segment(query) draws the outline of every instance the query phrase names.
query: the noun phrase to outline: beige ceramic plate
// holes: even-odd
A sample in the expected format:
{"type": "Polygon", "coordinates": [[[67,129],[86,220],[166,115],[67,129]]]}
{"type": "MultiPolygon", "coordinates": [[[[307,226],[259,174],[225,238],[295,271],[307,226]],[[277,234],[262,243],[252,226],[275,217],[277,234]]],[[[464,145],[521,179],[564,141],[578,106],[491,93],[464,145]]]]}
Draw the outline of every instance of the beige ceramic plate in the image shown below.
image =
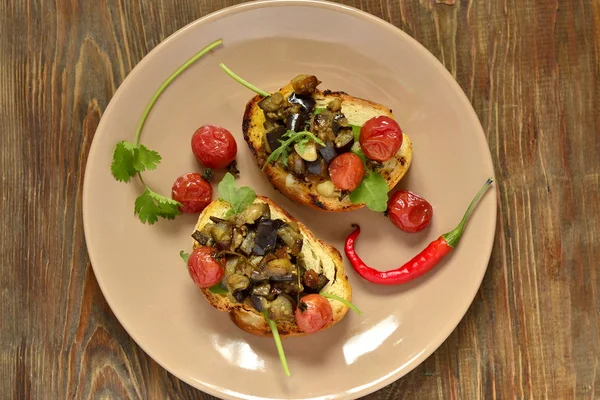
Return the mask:
{"type": "Polygon", "coordinates": [[[320,2],[283,1],[248,4],[220,11],[185,27],[156,48],[132,72],[111,100],[95,136],[86,170],[83,206],[86,238],[93,267],[103,293],[120,322],[140,346],[162,366],[187,383],[222,398],[306,399],[311,398],[357,398],[395,381],[428,357],[457,326],[477,292],[490,256],[495,229],[496,197],[491,189],[475,211],[459,248],[431,274],[404,286],[382,287],[364,282],[346,265],[356,304],[365,312],[363,318],[352,313],[330,330],[307,337],[287,339],[284,343],[292,375],[285,378],[272,339],[252,337],[235,327],[226,315],[211,308],[191,281],[178,253],[182,249],[189,250],[195,215],[145,226],[133,214],[134,199],[141,193],[139,183],[117,183],[109,172],[114,145],[121,139],[133,140],[138,120],[153,93],[167,76],[198,50],[219,37],[225,44],[198,62],[171,85],[157,103],[146,124],[141,143],[161,153],[163,161],[157,170],[144,174],[150,186],[167,195],[176,176],[200,169],[189,148],[191,134],[202,124],[211,123],[231,129],[238,141],[239,183],[252,186],[259,194],[268,195],[343,253],[343,241],[355,222],[363,227],[357,250],[368,263],[380,269],[391,269],[413,256],[434,238],[456,225],[473,195],[493,172],[489,148],[475,113],[458,85],[436,59],[410,37],[383,21],[351,8],[320,2]],[[296,205],[273,190],[256,166],[241,134],[243,105],[254,95],[224,74],[217,65],[222,62],[261,88],[274,91],[298,73],[314,73],[323,81],[322,88],[345,91],[389,106],[414,143],[414,164],[399,186],[420,193],[434,205],[433,224],[421,234],[403,234],[382,215],[367,210],[338,214],[327,214],[296,205]]]}

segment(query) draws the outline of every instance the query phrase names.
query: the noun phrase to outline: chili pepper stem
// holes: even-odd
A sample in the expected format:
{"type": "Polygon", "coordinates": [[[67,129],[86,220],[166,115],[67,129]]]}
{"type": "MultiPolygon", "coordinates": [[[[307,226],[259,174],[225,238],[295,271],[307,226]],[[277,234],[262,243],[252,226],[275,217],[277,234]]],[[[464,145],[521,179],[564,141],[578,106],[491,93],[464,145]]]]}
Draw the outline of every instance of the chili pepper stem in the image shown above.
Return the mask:
{"type": "Polygon", "coordinates": [[[448,246],[453,248],[457,246],[462,236],[464,229],[469,218],[476,205],[487,189],[493,182],[493,178],[489,178],[473,199],[470,204],[458,226],[451,231],[441,236],[446,242],[448,246]]]}

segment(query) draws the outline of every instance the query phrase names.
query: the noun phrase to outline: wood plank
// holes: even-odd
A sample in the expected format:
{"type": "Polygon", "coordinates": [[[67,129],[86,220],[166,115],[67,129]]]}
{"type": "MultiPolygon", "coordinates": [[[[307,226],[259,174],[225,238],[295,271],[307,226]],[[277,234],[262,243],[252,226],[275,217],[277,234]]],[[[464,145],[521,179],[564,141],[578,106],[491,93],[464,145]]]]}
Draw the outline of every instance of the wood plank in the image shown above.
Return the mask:
{"type": "MultiPolygon", "coordinates": [[[[478,0],[354,0],[344,1],[395,24],[428,48],[453,74],[475,108],[488,138],[498,178],[500,209],[496,239],[488,272],[471,308],[454,333],[430,358],[401,380],[365,398],[376,400],[404,398],[431,399],[514,398],[600,398],[600,245],[600,2],[592,0],[478,0]]],[[[208,13],[233,4],[235,0],[166,1],[114,0],[0,1],[0,243],[0,341],[0,397],[20,399],[109,398],[138,399],[212,399],[173,377],[146,355],[124,331],[105,302],[90,267],[85,246],[81,213],[81,193],[87,153],[102,114],[117,87],[143,56],[177,29],[208,13]]]]}

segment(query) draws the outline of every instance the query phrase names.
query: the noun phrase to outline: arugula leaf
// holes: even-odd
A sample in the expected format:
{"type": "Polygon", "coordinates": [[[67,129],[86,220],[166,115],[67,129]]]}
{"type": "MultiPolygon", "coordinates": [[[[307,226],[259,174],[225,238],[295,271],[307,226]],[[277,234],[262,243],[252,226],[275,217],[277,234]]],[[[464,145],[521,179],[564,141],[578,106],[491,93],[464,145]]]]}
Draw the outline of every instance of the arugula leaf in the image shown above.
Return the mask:
{"type": "Polygon", "coordinates": [[[353,204],[359,204],[363,203],[371,210],[379,212],[384,212],[387,208],[388,194],[389,189],[385,180],[381,175],[371,170],[363,179],[359,185],[350,195],[350,199],[353,204]]]}
{"type": "Polygon", "coordinates": [[[245,186],[238,188],[235,182],[233,175],[227,172],[219,184],[218,183],[219,200],[228,202],[232,209],[228,211],[227,216],[240,213],[242,211],[248,206],[253,203],[256,198],[256,193],[252,188],[245,186]]]}
{"type": "Polygon", "coordinates": [[[179,254],[180,254],[180,256],[183,260],[186,264],[187,263],[190,255],[191,254],[184,252],[182,249],[179,254]]]}
{"type": "Polygon", "coordinates": [[[151,190],[146,186],[143,194],[138,197],[135,202],[134,214],[137,214],[140,220],[144,223],[154,224],[158,219],[159,217],[173,220],[176,216],[182,214],[180,209],[181,203],[161,195],[151,190]]]}
{"type": "Polygon", "coordinates": [[[349,124],[349,126],[351,126],[354,137],[355,142],[358,143],[360,138],[361,126],[349,124]]]}
{"type": "Polygon", "coordinates": [[[310,140],[312,140],[322,146],[326,146],[324,142],[317,137],[312,133],[308,131],[303,131],[297,132],[290,130],[283,137],[289,138],[284,141],[279,141],[282,143],[278,148],[274,149],[266,161],[262,168],[263,170],[270,162],[274,162],[281,157],[285,155],[284,163],[287,158],[288,152],[288,148],[298,141],[299,147],[303,145],[301,141],[305,138],[307,139],[304,145],[310,140]]]}
{"type": "Polygon", "coordinates": [[[227,294],[228,292],[229,291],[220,284],[222,283],[217,283],[209,288],[209,290],[211,293],[218,294],[227,294]]]}
{"type": "Polygon", "coordinates": [[[158,152],[149,149],[145,146],[140,144],[135,153],[134,167],[137,172],[142,172],[146,170],[154,170],[162,159],[158,152]]]}
{"type": "Polygon", "coordinates": [[[313,112],[313,115],[318,115],[326,110],[326,108],[324,107],[318,107],[320,108],[315,108],[313,112]]]}
{"type": "Polygon", "coordinates": [[[365,167],[366,169],[367,164],[367,160],[366,156],[362,150],[359,143],[357,142],[355,142],[352,147],[351,150],[351,152],[355,154],[362,160],[363,164],[365,167]]]}
{"type": "Polygon", "coordinates": [[[310,139],[306,137],[302,139],[301,139],[297,142],[298,144],[299,149],[301,153],[304,153],[307,145],[310,139]]]}
{"type": "Polygon", "coordinates": [[[282,365],[284,371],[287,376],[290,376],[290,373],[287,362],[283,347],[276,323],[268,317],[266,310],[263,310],[262,314],[267,322],[271,330],[282,365]]]}
{"type": "Polygon", "coordinates": [[[117,144],[113,156],[113,160],[111,166],[112,173],[116,180],[122,182],[127,182],[138,172],[134,166],[135,162],[135,155],[136,145],[128,141],[123,140],[117,144]]]}

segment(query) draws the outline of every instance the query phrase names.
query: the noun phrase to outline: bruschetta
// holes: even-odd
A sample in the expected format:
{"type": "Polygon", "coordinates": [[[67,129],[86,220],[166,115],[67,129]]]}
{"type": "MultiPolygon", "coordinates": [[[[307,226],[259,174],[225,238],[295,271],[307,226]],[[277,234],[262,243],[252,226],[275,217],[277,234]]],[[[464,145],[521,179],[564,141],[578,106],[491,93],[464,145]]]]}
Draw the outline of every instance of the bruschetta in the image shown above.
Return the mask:
{"type": "Polygon", "coordinates": [[[349,308],[342,302],[325,296],[332,295],[350,303],[352,296],[351,286],[345,273],[341,255],[334,247],[318,239],[305,225],[298,221],[267,197],[257,196],[252,203],[236,214],[228,202],[218,199],[213,201],[201,213],[192,235],[194,251],[187,262],[190,274],[211,306],[230,315],[231,319],[239,328],[254,335],[265,336],[273,335],[266,318],[276,323],[280,337],[298,336],[330,328],[344,317],[349,308]],[[314,325],[313,313],[318,313],[321,322],[314,325]]]}
{"type": "Polygon", "coordinates": [[[274,187],[289,198],[304,205],[317,209],[336,212],[353,210],[363,207],[366,203],[354,201],[349,194],[373,171],[382,176],[389,190],[396,186],[409,169],[412,159],[412,144],[410,138],[403,132],[395,121],[391,110],[382,105],[341,92],[321,91],[317,87],[321,82],[313,75],[299,75],[278,91],[267,96],[255,95],[246,105],[242,126],[244,138],[255,157],[258,165],[263,170],[274,187]]]}

